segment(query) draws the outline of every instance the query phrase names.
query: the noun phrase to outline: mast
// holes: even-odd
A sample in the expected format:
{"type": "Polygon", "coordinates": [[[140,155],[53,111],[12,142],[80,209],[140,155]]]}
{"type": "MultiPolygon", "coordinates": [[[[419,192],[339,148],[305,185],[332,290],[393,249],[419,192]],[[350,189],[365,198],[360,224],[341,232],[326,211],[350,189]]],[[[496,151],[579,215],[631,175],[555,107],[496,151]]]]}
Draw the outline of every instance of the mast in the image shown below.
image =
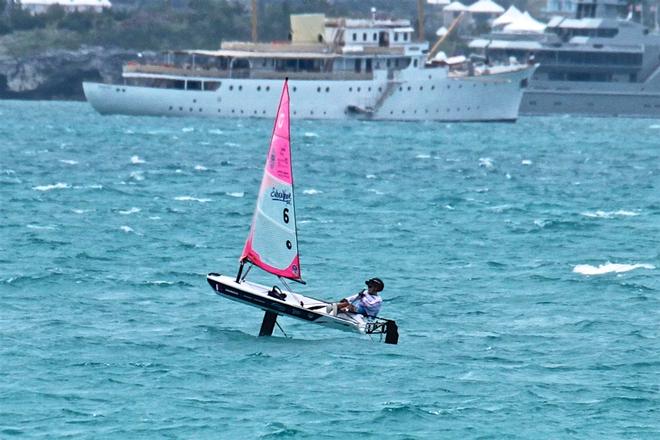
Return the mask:
{"type": "Polygon", "coordinates": [[[251,3],[251,32],[252,42],[255,43],[258,41],[257,25],[258,21],[257,10],[257,0],[252,0],[251,3]]]}
{"type": "Polygon", "coordinates": [[[425,21],[424,12],[425,0],[417,0],[418,18],[418,40],[420,41],[424,41],[425,37],[424,28],[424,19],[425,21]]]}

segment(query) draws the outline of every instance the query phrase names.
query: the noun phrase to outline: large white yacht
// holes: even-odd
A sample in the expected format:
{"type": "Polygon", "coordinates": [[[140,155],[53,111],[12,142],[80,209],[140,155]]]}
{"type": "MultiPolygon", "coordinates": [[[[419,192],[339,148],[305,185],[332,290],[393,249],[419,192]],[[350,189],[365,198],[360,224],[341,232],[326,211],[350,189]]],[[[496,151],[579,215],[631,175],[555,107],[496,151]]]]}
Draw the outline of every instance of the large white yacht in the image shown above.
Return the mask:
{"type": "Polygon", "coordinates": [[[576,0],[575,18],[554,17],[548,24],[544,34],[510,34],[495,32],[472,41],[469,47],[493,61],[502,62],[514,56],[518,60],[532,59],[540,65],[524,94],[520,113],[530,115],[569,114],[597,116],[660,117],[660,34],[632,20],[632,13],[627,20],[622,18],[629,9],[630,3],[625,0],[576,0]]]}
{"type": "Polygon", "coordinates": [[[195,50],[168,52],[162,64],[128,63],[123,70],[124,84],[82,83],[86,98],[99,113],[110,114],[227,117],[273,117],[283,79],[289,77],[291,93],[301,97],[292,101],[291,118],[341,119],[356,118],[382,120],[497,121],[516,121],[523,91],[535,69],[533,65],[522,64],[497,67],[477,65],[469,60],[429,58],[428,42],[414,41],[414,30],[408,20],[363,19],[327,18],[321,14],[292,15],[290,41],[281,43],[223,42],[219,51],[195,50]]]}

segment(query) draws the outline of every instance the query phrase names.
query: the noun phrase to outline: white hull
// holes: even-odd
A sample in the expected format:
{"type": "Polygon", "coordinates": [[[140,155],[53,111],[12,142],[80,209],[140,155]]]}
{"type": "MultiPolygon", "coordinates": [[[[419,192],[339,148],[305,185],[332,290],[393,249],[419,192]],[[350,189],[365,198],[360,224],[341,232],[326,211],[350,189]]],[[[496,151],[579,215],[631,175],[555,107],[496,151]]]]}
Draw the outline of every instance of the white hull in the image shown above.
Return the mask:
{"type": "Polygon", "coordinates": [[[327,312],[326,307],[329,303],[288,291],[283,291],[286,295],[286,299],[279,299],[268,295],[270,288],[256,283],[245,281],[238,283],[232,277],[216,274],[209,274],[207,280],[217,294],[225,297],[231,300],[262,309],[262,310],[317,324],[326,327],[363,334],[367,333],[368,324],[365,318],[360,315],[341,313],[334,315],[327,312]]]}
{"type": "MultiPolygon", "coordinates": [[[[392,79],[388,79],[386,71],[376,71],[372,80],[289,80],[292,99],[291,118],[320,119],[427,120],[448,121],[513,121],[517,119],[525,84],[534,70],[534,66],[524,69],[496,74],[456,78],[448,77],[446,69],[408,69],[401,71],[392,79]]],[[[84,82],[83,87],[87,100],[100,114],[117,114],[163,116],[244,117],[274,118],[282,83],[282,79],[222,79],[220,87],[214,91],[185,90],[123,85],[113,85],[84,82]]]]}

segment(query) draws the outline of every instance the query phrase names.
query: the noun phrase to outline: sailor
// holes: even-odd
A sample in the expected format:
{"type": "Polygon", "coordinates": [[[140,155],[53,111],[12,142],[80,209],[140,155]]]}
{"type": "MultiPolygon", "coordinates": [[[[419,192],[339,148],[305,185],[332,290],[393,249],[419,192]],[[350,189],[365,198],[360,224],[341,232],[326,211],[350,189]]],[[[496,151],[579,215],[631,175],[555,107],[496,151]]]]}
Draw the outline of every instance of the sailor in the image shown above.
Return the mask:
{"type": "Polygon", "coordinates": [[[372,278],[364,282],[368,288],[356,294],[343,299],[335,305],[338,312],[351,313],[356,313],[364,315],[368,317],[376,317],[378,314],[382,305],[382,298],[378,295],[384,288],[384,284],[382,280],[378,278],[372,278]]]}

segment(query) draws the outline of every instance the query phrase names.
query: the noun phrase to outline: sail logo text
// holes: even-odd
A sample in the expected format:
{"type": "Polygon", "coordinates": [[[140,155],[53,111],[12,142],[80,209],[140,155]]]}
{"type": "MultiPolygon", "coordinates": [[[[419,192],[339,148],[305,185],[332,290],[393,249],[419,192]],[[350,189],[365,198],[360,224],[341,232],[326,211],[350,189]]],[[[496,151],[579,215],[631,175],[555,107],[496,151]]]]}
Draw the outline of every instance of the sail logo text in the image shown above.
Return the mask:
{"type": "Polygon", "coordinates": [[[279,190],[274,187],[273,187],[270,194],[271,199],[275,201],[281,201],[287,204],[291,204],[292,195],[284,190],[279,190]]]}

